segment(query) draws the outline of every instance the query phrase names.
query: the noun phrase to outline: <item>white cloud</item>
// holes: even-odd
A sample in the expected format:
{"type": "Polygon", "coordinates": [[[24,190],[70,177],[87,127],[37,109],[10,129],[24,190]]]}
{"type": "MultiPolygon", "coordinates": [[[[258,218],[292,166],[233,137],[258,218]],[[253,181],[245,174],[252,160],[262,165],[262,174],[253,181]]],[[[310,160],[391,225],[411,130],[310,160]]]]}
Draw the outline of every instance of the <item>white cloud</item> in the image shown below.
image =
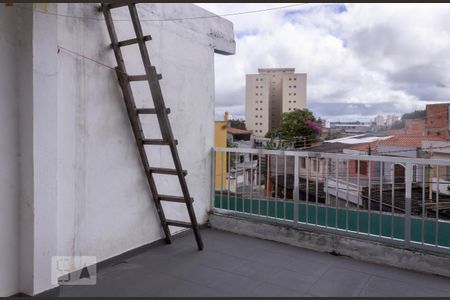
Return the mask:
{"type": "MultiPolygon", "coordinates": [[[[332,120],[360,119],[367,120],[380,113],[384,114],[393,113],[399,114],[417,109],[423,109],[426,103],[450,101],[450,30],[450,4],[308,4],[287,9],[226,17],[234,23],[237,43],[236,56],[216,56],[216,113],[219,118],[226,109],[239,118],[245,115],[245,73],[255,73],[259,67],[295,67],[297,72],[308,73],[308,106],[318,116],[332,120]]],[[[218,14],[282,6],[286,4],[197,4],[218,14]]]]}

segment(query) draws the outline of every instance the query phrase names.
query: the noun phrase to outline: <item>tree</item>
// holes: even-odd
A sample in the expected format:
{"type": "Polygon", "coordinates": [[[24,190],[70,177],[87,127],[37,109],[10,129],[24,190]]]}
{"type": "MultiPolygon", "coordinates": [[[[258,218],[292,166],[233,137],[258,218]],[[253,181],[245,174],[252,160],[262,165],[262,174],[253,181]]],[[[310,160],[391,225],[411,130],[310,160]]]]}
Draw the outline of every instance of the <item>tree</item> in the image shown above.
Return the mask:
{"type": "Polygon", "coordinates": [[[402,115],[401,120],[414,119],[422,119],[426,118],[426,111],[424,110],[415,110],[415,111],[410,113],[406,113],[402,115]]]}
{"type": "Polygon", "coordinates": [[[391,127],[391,129],[401,129],[405,127],[405,120],[416,119],[425,119],[426,117],[426,110],[415,110],[414,112],[406,113],[402,115],[401,119],[395,122],[391,127]]]}
{"type": "Polygon", "coordinates": [[[396,121],[396,122],[392,124],[391,129],[395,129],[393,130],[399,129],[403,129],[405,126],[404,120],[400,120],[396,121]]]}
{"type": "Polygon", "coordinates": [[[239,119],[235,119],[237,120],[229,120],[230,126],[230,127],[239,129],[246,130],[245,120],[239,119]]]}
{"type": "Polygon", "coordinates": [[[282,118],[280,126],[274,131],[269,132],[267,135],[270,138],[274,137],[277,131],[280,135],[281,139],[286,140],[293,141],[299,138],[310,140],[314,139],[320,132],[321,127],[320,120],[316,119],[312,112],[306,109],[301,110],[296,110],[292,112],[284,113],[282,114],[282,118]]]}

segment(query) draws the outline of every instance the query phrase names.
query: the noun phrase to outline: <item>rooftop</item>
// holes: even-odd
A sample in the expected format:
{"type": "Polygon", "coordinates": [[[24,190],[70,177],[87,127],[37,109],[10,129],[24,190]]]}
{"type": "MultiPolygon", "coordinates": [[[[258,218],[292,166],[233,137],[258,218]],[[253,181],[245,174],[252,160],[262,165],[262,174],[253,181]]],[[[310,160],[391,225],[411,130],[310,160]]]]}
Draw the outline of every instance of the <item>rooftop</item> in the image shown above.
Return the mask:
{"type": "Polygon", "coordinates": [[[295,72],[295,68],[258,68],[258,72],[260,73],[271,72],[285,71],[291,73],[295,72]]]}
{"type": "Polygon", "coordinates": [[[211,229],[204,229],[202,233],[205,244],[204,251],[197,251],[191,234],[186,234],[175,239],[174,244],[158,246],[118,262],[114,265],[100,269],[97,275],[97,284],[92,286],[61,286],[60,296],[187,296],[195,297],[206,296],[379,296],[428,296],[450,296],[450,280],[442,277],[403,270],[391,267],[357,261],[346,257],[317,252],[274,242],[211,229]]]}
{"type": "Polygon", "coordinates": [[[250,135],[253,133],[250,131],[237,128],[228,127],[227,130],[228,133],[235,135],[250,135]]]}
{"type": "Polygon", "coordinates": [[[398,146],[413,147],[421,147],[422,143],[422,141],[444,141],[446,140],[440,137],[426,136],[403,135],[397,135],[387,140],[381,141],[380,140],[379,144],[384,145],[398,146]]]}

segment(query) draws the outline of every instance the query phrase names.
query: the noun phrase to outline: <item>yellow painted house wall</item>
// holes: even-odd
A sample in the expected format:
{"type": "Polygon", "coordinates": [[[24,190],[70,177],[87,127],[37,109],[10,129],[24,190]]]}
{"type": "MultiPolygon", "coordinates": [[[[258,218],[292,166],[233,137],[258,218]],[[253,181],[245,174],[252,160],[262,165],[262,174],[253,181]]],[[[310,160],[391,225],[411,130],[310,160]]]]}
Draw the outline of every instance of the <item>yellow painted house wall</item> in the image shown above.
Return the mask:
{"type": "MultiPolygon", "coordinates": [[[[227,166],[226,163],[226,153],[216,153],[215,164],[215,189],[218,190],[223,189],[226,185],[227,166]]],[[[215,147],[227,147],[227,121],[215,121],[215,147]]]]}

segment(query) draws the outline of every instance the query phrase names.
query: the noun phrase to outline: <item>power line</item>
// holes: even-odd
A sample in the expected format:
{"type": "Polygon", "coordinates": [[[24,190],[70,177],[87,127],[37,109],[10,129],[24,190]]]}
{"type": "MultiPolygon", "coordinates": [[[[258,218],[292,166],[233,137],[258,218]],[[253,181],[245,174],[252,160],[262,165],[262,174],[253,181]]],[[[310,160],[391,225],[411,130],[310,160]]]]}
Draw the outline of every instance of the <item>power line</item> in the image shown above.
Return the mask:
{"type": "MultiPolygon", "coordinates": [[[[218,18],[223,17],[236,16],[248,14],[259,13],[270,11],[279,10],[305,5],[310,3],[296,3],[298,4],[293,4],[275,7],[256,10],[244,11],[223,14],[203,16],[199,16],[179,18],[159,19],[141,19],[140,22],[166,22],[175,21],[194,20],[201,19],[218,18]]],[[[34,8],[30,8],[23,6],[17,5],[13,7],[17,7],[21,9],[26,9],[34,11],[43,14],[51,15],[69,18],[82,19],[92,20],[99,21],[104,21],[104,18],[77,16],[55,13],[42,11],[34,8]]],[[[113,21],[122,22],[131,22],[131,19],[113,19],[113,21]]]]}

